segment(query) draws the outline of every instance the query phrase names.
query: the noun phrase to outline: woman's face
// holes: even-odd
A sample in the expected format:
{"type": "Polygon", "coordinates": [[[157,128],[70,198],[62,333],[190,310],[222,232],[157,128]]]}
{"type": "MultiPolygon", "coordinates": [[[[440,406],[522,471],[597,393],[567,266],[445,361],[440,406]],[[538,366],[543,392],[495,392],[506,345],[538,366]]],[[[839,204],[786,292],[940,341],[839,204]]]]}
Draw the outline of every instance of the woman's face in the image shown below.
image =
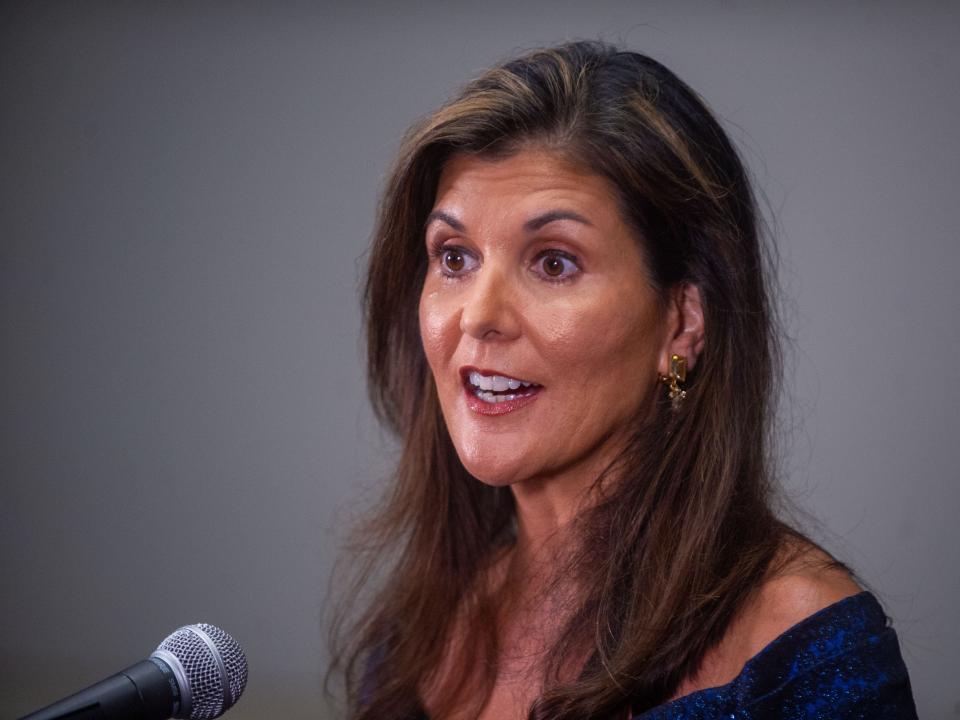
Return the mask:
{"type": "Polygon", "coordinates": [[[434,208],[426,224],[425,241],[430,260],[418,309],[422,343],[435,380],[443,416],[461,461],[472,475],[489,484],[501,486],[534,479],[544,480],[578,470],[596,471],[614,456],[623,440],[622,431],[656,385],[658,372],[666,369],[668,334],[655,290],[649,285],[636,234],[621,220],[612,186],[603,178],[577,169],[550,152],[527,150],[497,161],[459,154],[449,161],[439,181],[434,208]]]}

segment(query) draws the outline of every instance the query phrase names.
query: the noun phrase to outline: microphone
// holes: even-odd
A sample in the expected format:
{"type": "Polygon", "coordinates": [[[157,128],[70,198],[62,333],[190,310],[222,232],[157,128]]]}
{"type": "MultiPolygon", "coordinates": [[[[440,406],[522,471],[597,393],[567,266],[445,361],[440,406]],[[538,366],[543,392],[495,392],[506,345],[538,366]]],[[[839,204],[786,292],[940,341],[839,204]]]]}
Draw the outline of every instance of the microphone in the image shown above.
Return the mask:
{"type": "Polygon", "coordinates": [[[216,626],[202,623],[181,627],[169,635],[149,657],[98,683],[19,720],[167,720],[172,717],[183,720],[211,720],[218,717],[235,703],[245,688],[248,673],[245,655],[236,640],[216,626]]]}

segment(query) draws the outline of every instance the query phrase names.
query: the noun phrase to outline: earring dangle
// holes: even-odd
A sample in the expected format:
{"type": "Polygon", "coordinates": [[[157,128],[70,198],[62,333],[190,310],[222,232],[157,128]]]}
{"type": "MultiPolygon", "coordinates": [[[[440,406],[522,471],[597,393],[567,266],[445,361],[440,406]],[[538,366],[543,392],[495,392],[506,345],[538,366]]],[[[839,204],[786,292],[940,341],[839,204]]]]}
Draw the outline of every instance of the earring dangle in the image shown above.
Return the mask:
{"type": "Polygon", "coordinates": [[[686,391],[680,388],[679,383],[685,382],[686,376],[686,361],[684,357],[679,355],[673,354],[670,359],[669,372],[668,376],[659,376],[661,381],[668,386],[668,396],[674,410],[678,410],[686,396],[686,391]]]}

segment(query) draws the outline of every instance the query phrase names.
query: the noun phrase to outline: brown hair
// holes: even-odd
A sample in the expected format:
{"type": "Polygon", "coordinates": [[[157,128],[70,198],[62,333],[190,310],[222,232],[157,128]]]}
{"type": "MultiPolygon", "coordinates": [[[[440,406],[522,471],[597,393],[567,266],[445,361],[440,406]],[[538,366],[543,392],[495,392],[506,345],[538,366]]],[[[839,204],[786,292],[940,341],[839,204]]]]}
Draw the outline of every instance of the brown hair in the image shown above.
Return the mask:
{"type": "Polygon", "coordinates": [[[460,658],[464,678],[477,676],[489,691],[496,672],[495,606],[475,588],[495,551],[512,543],[514,508],[511,492],[479,483],[464,470],[447,433],[420,340],[417,309],[427,263],[422,234],[444,163],[456,152],[502,157],[530,144],[548,148],[608,179],[618,192],[622,214],[638,233],[654,285],[663,293],[682,281],[698,285],[704,307],[707,343],[687,382],[687,400],[677,412],[661,400],[652,417],[638,418],[615,472],[620,481],[578,520],[579,548],[569,561],[582,587],[545,670],[543,692],[529,713],[535,719],[610,717],[630,706],[638,712],[664,702],[716,642],[766,576],[787,539],[801,537],[772,512],[771,429],[779,366],[764,252],[751,188],[736,150],[698,96],[666,68],[646,56],[594,42],[579,42],[533,52],[489,70],[407,134],[382,199],[365,285],[369,386],[377,416],[397,435],[403,449],[390,494],[359,535],[368,563],[359,584],[370,580],[378,562],[386,565],[385,579],[355,623],[341,626],[335,665],[346,673],[351,718],[415,718],[419,710],[417,687],[435,672],[448,645],[455,614],[467,612],[470,656],[460,658]],[[588,658],[574,678],[561,679],[560,667],[574,652],[588,658]]]}

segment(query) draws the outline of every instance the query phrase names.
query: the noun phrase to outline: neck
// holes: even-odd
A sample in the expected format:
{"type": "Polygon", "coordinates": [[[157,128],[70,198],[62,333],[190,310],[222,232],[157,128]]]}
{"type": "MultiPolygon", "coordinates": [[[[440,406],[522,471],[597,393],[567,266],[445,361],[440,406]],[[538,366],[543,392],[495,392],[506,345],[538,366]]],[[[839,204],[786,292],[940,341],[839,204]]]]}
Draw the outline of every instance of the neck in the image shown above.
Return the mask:
{"type": "Polygon", "coordinates": [[[572,548],[574,521],[599,500],[612,481],[611,477],[602,477],[615,458],[620,454],[621,444],[610,437],[607,442],[576,463],[549,474],[538,476],[510,485],[515,501],[517,525],[516,553],[522,557],[538,558],[572,548]]]}

